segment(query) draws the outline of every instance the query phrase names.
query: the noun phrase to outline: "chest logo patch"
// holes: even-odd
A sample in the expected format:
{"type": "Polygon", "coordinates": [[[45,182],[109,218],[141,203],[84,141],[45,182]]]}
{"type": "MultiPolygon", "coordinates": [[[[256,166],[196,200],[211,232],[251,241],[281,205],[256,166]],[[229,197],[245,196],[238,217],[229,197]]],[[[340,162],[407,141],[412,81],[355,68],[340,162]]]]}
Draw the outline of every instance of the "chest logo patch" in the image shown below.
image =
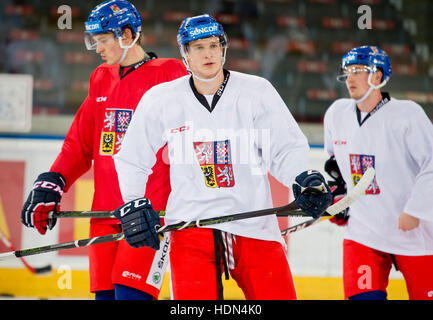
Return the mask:
{"type": "Polygon", "coordinates": [[[101,135],[100,148],[100,155],[113,155],[117,153],[120,149],[126,130],[127,130],[132,117],[133,111],[130,109],[123,109],[107,108],[105,112],[102,129],[101,135]]]}
{"type": "Polygon", "coordinates": [[[211,188],[228,187],[233,187],[235,184],[234,175],[232,165],[230,145],[230,140],[222,140],[224,141],[202,142],[194,142],[194,148],[197,160],[204,175],[206,186],[211,188]]]}
{"type": "MultiPolygon", "coordinates": [[[[370,167],[375,168],[375,155],[370,155],[350,154],[350,165],[352,181],[354,186],[357,184],[362,177],[365,171],[370,167]]],[[[365,192],[365,194],[380,194],[380,189],[375,176],[372,183],[369,186],[365,192]]]]}

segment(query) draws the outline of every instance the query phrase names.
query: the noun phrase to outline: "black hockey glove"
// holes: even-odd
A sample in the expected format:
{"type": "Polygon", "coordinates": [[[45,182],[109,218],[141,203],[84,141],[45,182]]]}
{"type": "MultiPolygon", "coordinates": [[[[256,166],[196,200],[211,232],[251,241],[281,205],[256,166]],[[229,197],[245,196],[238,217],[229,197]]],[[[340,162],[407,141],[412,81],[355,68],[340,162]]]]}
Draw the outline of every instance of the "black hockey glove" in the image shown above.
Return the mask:
{"type": "MultiPolygon", "coordinates": [[[[342,199],[347,193],[347,189],[346,184],[342,177],[340,170],[336,161],[335,156],[331,156],[324,164],[324,169],[334,181],[328,181],[329,186],[330,186],[333,197],[333,203],[335,203],[342,199]]],[[[331,222],[340,226],[346,225],[349,218],[349,208],[347,208],[330,219],[330,223],[331,222]]]]}
{"type": "Polygon", "coordinates": [[[325,162],[324,167],[324,169],[329,175],[333,180],[334,181],[328,181],[328,183],[332,190],[332,192],[334,196],[339,195],[346,194],[347,192],[346,184],[342,177],[342,175],[339,168],[334,156],[332,156],[325,162]]]}
{"type": "Polygon", "coordinates": [[[295,201],[299,208],[316,219],[321,216],[332,202],[333,198],[330,189],[321,173],[314,170],[309,170],[302,173],[296,177],[295,182],[292,187],[295,198],[295,201]]]}
{"type": "Polygon", "coordinates": [[[131,247],[136,248],[147,246],[157,251],[160,247],[160,240],[156,231],[157,228],[160,227],[160,219],[158,214],[153,209],[149,199],[145,198],[139,198],[137,199],[126,203],[114,211],[114,216],[121,221],[122,228],[127,242],[131,247]]]}
{"type": "Polygon", "coordinates": [[[33,227],[37,229],[40,234],[45,234],[47,229],[51,229],[55,226],[57,218],[50,216],[50,213],[60,210],[60,203],[64,188],[66,183],[64,178],[60,173],[52,172],[47,172],[39,175],[34,184],[33,188],[24,204],[21,214],[21,219],[23,224],[28,227],[33,227]]]}

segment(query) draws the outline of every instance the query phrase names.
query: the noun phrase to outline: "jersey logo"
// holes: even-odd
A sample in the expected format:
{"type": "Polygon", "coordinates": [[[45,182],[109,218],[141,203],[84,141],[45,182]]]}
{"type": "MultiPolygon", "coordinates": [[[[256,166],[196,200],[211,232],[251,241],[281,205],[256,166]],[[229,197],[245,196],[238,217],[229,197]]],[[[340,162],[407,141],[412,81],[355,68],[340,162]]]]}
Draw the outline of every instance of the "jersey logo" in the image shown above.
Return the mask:
{"type": "Polygon", "coordinates": [[[223,140],[225,141],[201,142],[194,142],[194,148],[198,162],[204,175],[205,181],[205,185],[212,188],[227,187],[233,187],[235,183],[231,159],[230,140],[223,140]]]}
{"type": "MultiPolygon", "coordinates": [[[[371,155],[349,154],[350,162],[350,166],[353,185],[355,186],[359,181],[362,177],[365,171],[370,167],[375,168],[375,155],[371,155]]],[[[366,190],[364,194],[380,194],[380,189],[378,185],[375,176],[373,181],[366,190]]]]}
{"type": "Polygon", "coordinates": [[[96,102],[104,102],[108,99],[107,98],[106,96],[100,96],[102,97],[97,97],[96,100],[96,102]]]}
{"type": "Polygon", "coordinates": [[[113,155],[117,153],[120,149],[125,133],[128,127],[132,117],[133,111],[130,109],[123,109],[107,108],[105,114],[101,136],[100,149],[100,155],[113,155]]]}

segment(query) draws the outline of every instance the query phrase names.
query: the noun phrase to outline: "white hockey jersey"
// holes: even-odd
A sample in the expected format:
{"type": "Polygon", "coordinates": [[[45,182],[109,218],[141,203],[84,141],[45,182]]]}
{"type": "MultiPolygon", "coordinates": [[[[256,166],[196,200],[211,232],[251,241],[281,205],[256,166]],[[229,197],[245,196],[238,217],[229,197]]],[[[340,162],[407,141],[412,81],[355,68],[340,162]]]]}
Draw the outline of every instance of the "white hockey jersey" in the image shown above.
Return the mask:
{"type": "MultiPolygon", "coordinates": [[[[211,112],[199,102],[190,84],[190,76],[185,76],[174,81],[155,86],[142,97],[122,143],[122,147],[115,160],[122,195],[125,202],[144,196],[147,178],[155,161],[155,153],[167,142],[172,191],[167,204],[165,222],[169,224],[264,209],[273,207],[267,175],[268,171],[283,184],[290,187],[296,176],[306,169],[309,149],[307,140],[274,87],[266,80],[260,77],[230,71],[228,80],[218,93],[221,97],[211,112]]],[[[283,242],[275,214],[271,215],[208,226],[237,235],[258,239],[283,242]]]]}
{"type": "Polygon", "coordinates": [[[325,115],[324,126],[325,149],[329,155],[334,155],[349,191],[367,168],[372,165],[376,171],[376,178],[363,196],[350,206],[350,216],[345,237],[375,249],[389,253],[412,256],[433,254],[433,126],[421,107],[412,101],[392,99],[374,113],[360,126],[357,120],[355,101],[351,99],[339,99],[330,106],[325,115]],[[404,212],[421,219],[418,228],[405,232],[397,228],[399,215],[404,212]]]}

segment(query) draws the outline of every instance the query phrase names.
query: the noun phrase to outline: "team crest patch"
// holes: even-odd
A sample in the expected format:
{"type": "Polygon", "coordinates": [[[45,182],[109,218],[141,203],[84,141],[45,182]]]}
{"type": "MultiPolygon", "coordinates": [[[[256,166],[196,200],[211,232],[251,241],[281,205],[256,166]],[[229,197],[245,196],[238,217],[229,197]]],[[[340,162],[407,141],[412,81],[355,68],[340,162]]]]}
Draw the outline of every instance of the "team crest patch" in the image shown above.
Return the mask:
{"type": "Polygon", "coordinates": [[[116,154],[119,150],[125,134],[131,120],[133,111],[129,109],[117,109],[107,108],[105,112],[103,127],[101,135],[100,150],[100,155],[112,155],[116,154]]]}
{"type": "Polygon", "coordinates": [[[115,13],[119,11],[120,11],[120,9],[117,4],[112,4],[114,5],[110,5],[111,10],[112,8],[113,13],[115,13]]]}
{"type": "MultiPolygon", "coordinates": [[[[354,187],[362,177],[365,171],[370,167],[375,168],[375,156],[371,155],[350,154],[350,164],[352,180],[354,187]]],[[[365,194],[380,194],[380,189],[378,185],[375,176],[372,183],[369,186],[365,192],[365,194]]]]}
{"type": "Polygon", "coordinates": [[[198,162],[204,175],[206,186],[211,188],[226,187],[233,187],[235,183],[231,159],[230,142],[228,139],[223,141],[203,142],[194,142],[194,148],[198,162]]]}

